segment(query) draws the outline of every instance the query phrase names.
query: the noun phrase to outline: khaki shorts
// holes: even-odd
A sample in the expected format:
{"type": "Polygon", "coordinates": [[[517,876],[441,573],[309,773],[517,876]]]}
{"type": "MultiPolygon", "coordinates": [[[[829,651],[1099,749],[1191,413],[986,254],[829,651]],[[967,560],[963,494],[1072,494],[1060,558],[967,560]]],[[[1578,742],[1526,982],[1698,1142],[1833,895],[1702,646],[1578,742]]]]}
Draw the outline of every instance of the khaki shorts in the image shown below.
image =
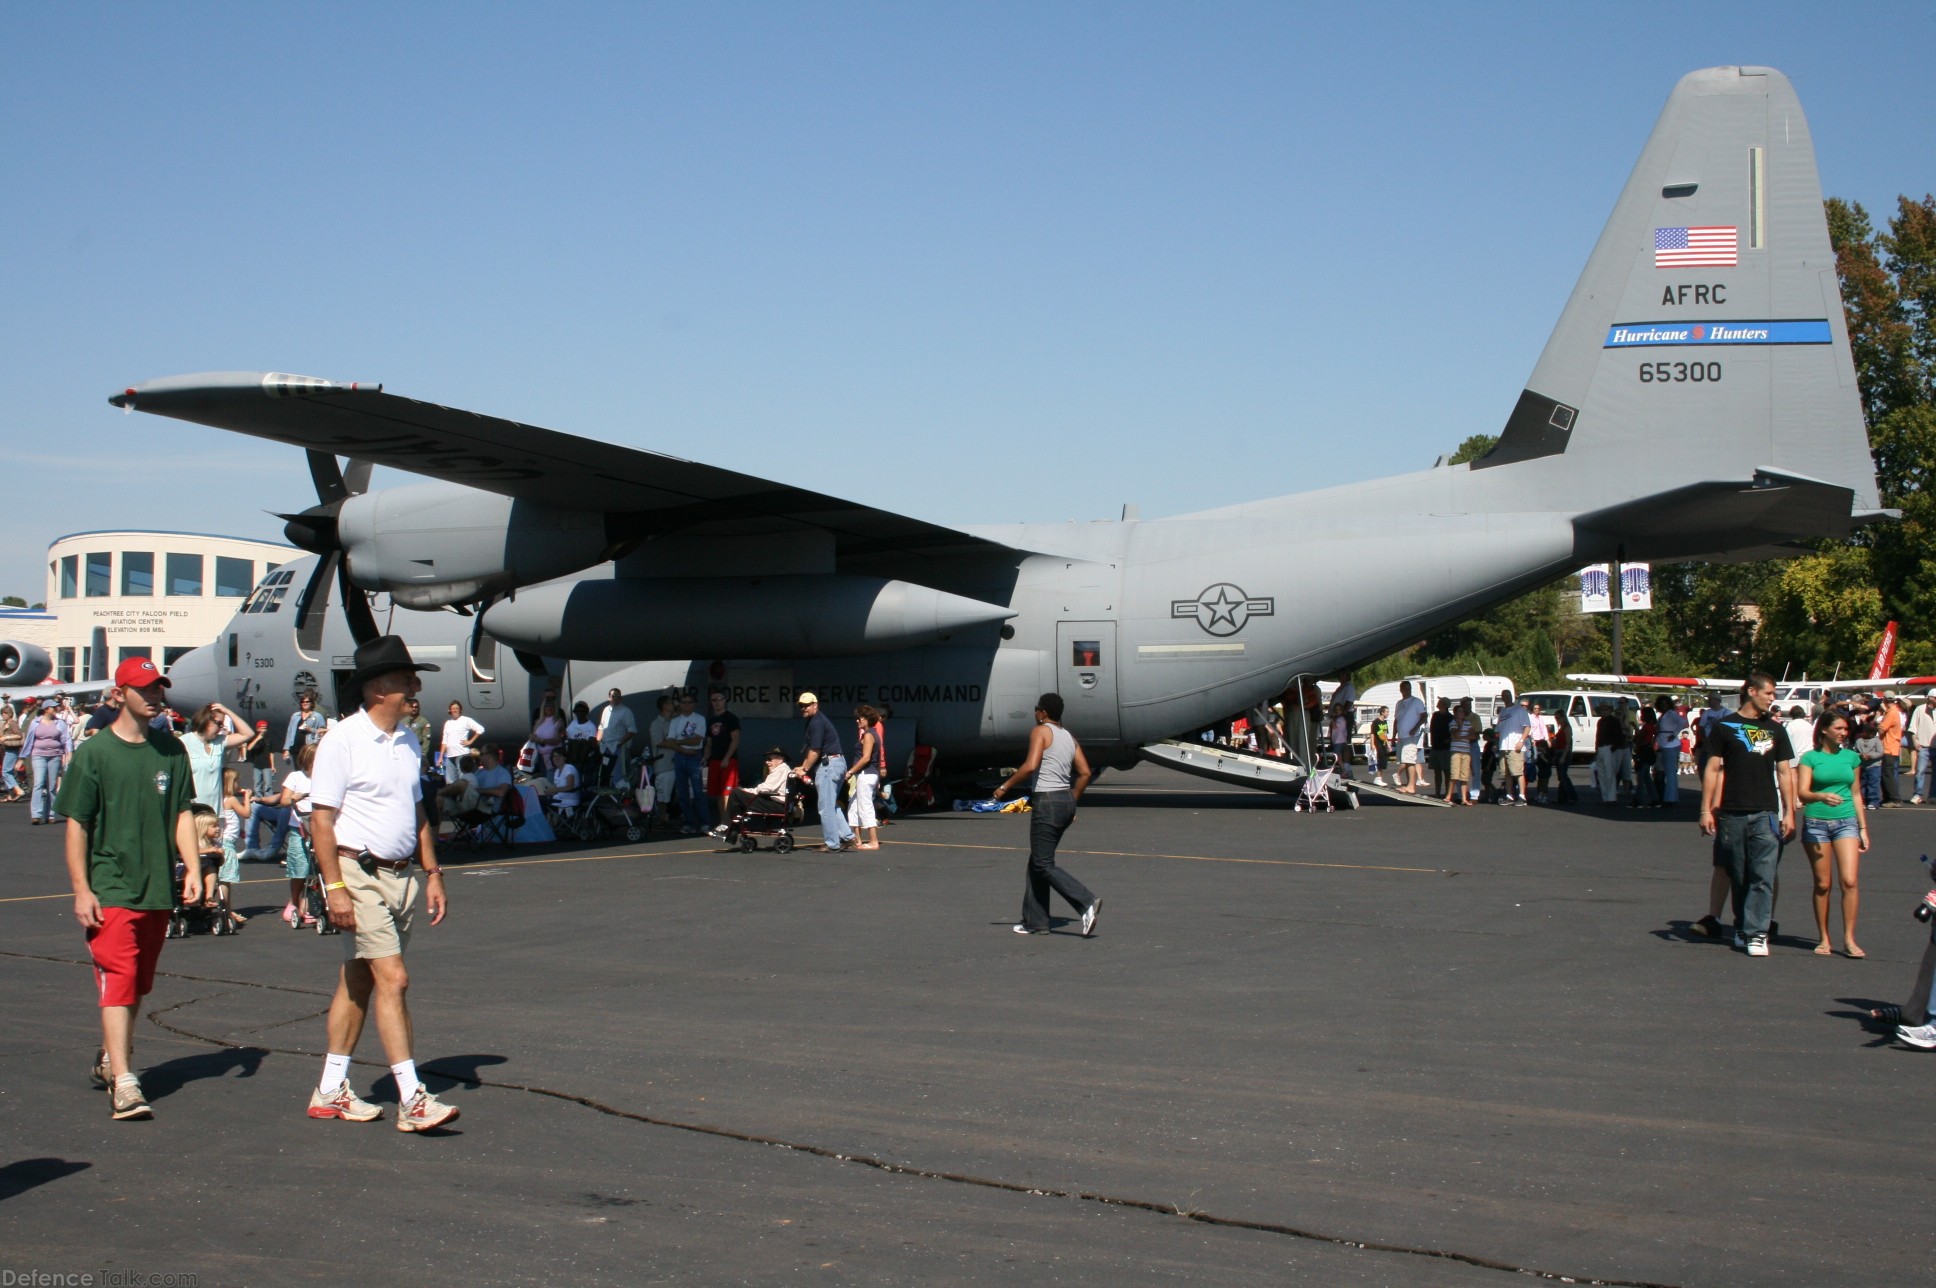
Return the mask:
{"type": "Polygon", "coordinates": [[[1514,750],[1503,753],[1503,758],[1506,769],[1506,774],[1511,777],[1522,777],[1525,772],[1525,757],[1523,752],[1519,750],[1514,750]]]}
{"type": "Polygon", "coordinates": [[[1454,785],[1461,787],[1468,782],[1471,776],[1472,760],[1470,753],[1464,752],[1451,752],[1450,757],[1450,771],[1449,776],[1454,785]]]}
{"type": "Polygon", "coordinates": [[[373,959],[402,955],[410,934],[414,907],[420,883],[412,870],[400,873],[384,869],[366,870],[362,865],[346,857],[340,861],[341,877],[353,902],[356,921],[355,934],[341,936],[347,959],[373,959]]]}
{"type": "Polygon", "coordinates": [[[1408,742],[1401,745],[1399,749],[1399,760],[1402,765],[1414,765],[1421,764],[1423,760],[1423,750],[1419,744],[1414,742],[1408,742]]]}

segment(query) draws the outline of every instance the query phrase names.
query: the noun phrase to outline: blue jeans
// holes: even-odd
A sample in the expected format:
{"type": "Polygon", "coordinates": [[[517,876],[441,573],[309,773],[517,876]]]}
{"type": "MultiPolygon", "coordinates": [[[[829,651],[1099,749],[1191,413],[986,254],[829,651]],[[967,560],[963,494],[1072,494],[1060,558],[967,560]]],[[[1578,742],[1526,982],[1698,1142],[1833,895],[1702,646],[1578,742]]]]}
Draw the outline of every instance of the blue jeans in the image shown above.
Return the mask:
{"type": "Polygon", "coordinates": [[[261,767],[254,767],[253,771],[252,792],[258,798],[275,793],[275,771],[269,768],[261,767]]]}
{"type": "Polygon", "coordinates": [[[674,755],[674,770],[675,774],[674,795],[679,807],[682,828],[704,830],[707,818],[704,796],[704,762],[699,756],[680,753],[674,755]]]}
{"type": "Polygon", "coordinates": [[[292,809],[259,803],[252,806],[249,824],[244,837],[244,850],[273,859],[277,855],[283,853],[286,839],[292,825],[292,809]],[[260,847],[255,846],[261,826],[267,824],[273,828],[271,840],[268,845],[260,847]]]}
{"type": "Polygon", "coordinates": [[[1913,793],[1922,797],[1926,801],[1932,798],[1932,787],[1936,785],[1932,780],[1932,756],[1930,748],[1919,748],[1916,753],[1914,786],[1913,793]]]}
{"type": "Polygon", "coordinates": [[[838,804],[839,790],[847,768],[844,756],[835,755],[820,759],[815,768],[815,783],[824,844],[830,849],[842,845],[855,836],[838,804]]]}
{"type": "Polygon", "coordinates": [[[19,790],[19,786],[14,776],[15,767],[20,757],[16,750],[8,749],[0,757],[0,786],[10,792],[19,790]]]}
{"type": "Polygon", "coordinates": [[[1716,814],[1716,843],[1728,874],[1738,912],[1737,929],[1748,938],[1767,936],[1772,917],[1773,888],[1781,851],[1778,817],[1774,813],[1722,814],[1716,814]]]}
{"type": "Polygon", "coordinates": [[[1882,761],[1863,763],[1860,772],[1860,784],[1865,806],[1870,810],[1880,809],[1882,802],[1882,761]]]}
{"type": "Polygon", "coordinates": [[[52,821],[54,817],[53,807],[57,793],[62,771],[61,758],[57,756],[36,756],[31,757],[33,794],[30,806],[32,817],[46,821],[52,821]]]}

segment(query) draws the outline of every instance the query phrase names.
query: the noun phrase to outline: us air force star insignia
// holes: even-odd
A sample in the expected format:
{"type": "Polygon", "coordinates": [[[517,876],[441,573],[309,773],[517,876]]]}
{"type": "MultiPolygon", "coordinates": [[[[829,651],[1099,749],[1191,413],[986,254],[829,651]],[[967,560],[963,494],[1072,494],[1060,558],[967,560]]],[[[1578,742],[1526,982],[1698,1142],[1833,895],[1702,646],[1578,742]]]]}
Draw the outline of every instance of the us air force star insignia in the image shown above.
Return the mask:
{"type": "Polygon", "coordinates": [[[1202,629],[1214,636],[1229,636],[1239,631],[1252,616],[1274,616],[1274,599],[1269,597],[1249,597],[1241,588],[1230,583],[1217,583],[1203,590],[1194,600],[1172,600],[1172,618],[1194,618],[1202,629]]]}

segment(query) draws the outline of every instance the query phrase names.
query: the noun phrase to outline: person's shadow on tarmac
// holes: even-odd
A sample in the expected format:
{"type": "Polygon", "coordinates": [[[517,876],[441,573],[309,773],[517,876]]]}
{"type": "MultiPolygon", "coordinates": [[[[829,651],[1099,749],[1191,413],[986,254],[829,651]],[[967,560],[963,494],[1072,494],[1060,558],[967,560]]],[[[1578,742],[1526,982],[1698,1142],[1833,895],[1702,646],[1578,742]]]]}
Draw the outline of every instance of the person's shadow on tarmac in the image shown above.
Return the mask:
{"type": "Polygon", "coordinates": [[[142,1075],[142,1090],[151,1102],[163,1099],[192,1082],[230,1076],[253,1077],[269,1053],[259,1048],[239,1047],[206,1052],[176,1058],[146,1069],[142,1075]]]}

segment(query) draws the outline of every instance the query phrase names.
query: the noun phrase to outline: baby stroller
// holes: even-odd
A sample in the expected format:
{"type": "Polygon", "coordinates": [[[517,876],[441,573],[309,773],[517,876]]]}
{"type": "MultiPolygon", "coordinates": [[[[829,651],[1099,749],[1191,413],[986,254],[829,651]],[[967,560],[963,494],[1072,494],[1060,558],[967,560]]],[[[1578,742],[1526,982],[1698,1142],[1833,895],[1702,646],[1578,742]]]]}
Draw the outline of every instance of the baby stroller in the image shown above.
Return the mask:
{"type": "Polygon", "coordinates": [[[342,932],[330,922],[324,878],[315,860],[307,816],[303,816],[296,824],[296,835],[309,861],[309,869],[298,903],[299,916],[292,924],[293,929],[301,930],[313,924],[317,935],[336,935],[342,932]]]}
{"type": "Polygon", "coordinates": [[[581,801],[577,806],[557,810],[552,819],[553,828],[561,836],[589,842],[604,840],[621,833],[628,842],[638,842],[649,834],[651,818],[650,810],[640,810],[632,791],[622,786],[604,786],[580,791],[581,801]]]}
{"type": "MultiPolygon", "coordinates": [[[[173,866],[172,907],[164,938],[171,939],[185,938],[192,934],[231,935],[237,933],[240,925],[226,908],[199,903],[190,905],[184,903],[183,895],[187,866],[178,859],[173,866]]],[[[218,852],[211,855],[203,854],[201,866],[205,883],[214,882],[222,857],[218,852]]]]}
{"type": "Polygon", "coordinates": [[[1336,809],[1331,794],[1334,786],[1339,785],[1336,756],[1327,753],[1317,757],[1317,764],[1304,778],[1293,804],[1294,812],[1332,812],[1336,809]]]}
{"type": "Polygon", "coordinates": [[[757,799],[755,804],[736,815],[724,826],[723,839],[730,848],[735,846],[743,853],[753,853],[759,849],[758,837],[772,836],[774,852],[783,854],[791,852],[795,846],[791,826],[804,786],[796,777],[788,776],[785,802],[757,799]]]}

